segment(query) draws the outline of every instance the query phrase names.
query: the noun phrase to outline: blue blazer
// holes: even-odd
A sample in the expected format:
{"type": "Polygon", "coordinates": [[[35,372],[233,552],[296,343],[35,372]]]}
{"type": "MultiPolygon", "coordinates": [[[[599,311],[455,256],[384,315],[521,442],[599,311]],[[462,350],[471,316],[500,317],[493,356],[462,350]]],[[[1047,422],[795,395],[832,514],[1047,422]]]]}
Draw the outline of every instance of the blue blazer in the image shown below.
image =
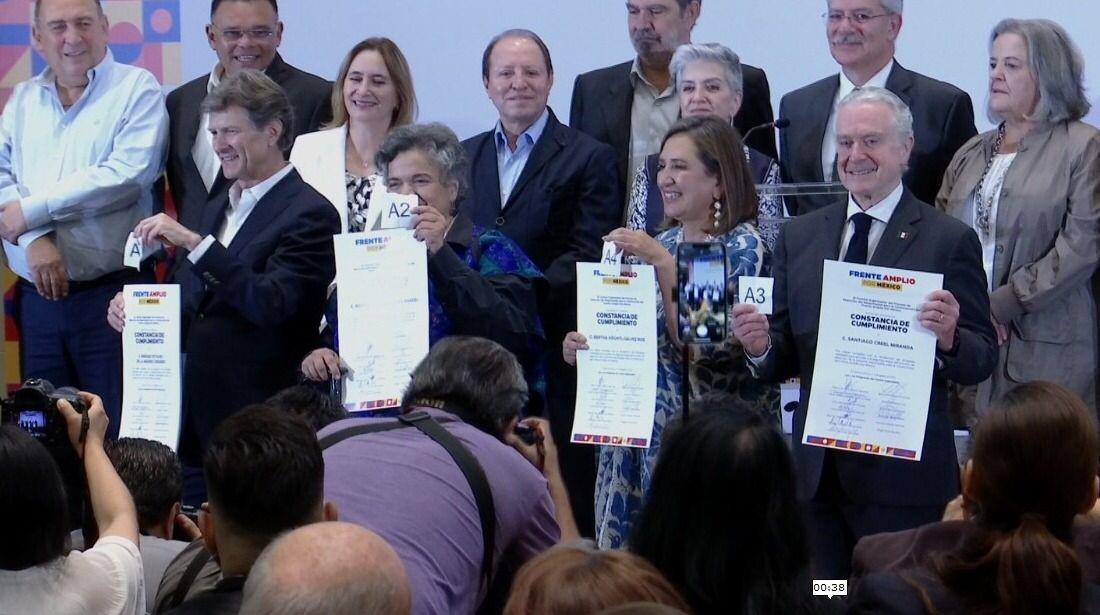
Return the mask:
{"type": "MultiPolygon", "coordinates": [[[[215,242],[195,265],[183,258],[174,279],[182,285],[185,362],[183,390],[185,431],[193,429],[202,451],[218,422],[246,405],[260,402],[283,388],[296,384],[301,359],[319,344],[319,328],[327,287],[336,274],[332,236],[340,231],[340,218],[330,202],[302,180],[295,170],[275,185],[257,204],[228,247],[215,242]]],[[[199,235],[215,234],[224,220],[228,201],[227,193],[209,201],[202,210],[199,235]]],[[[181,446],[181,456],[197,452],[181,446]]]]}
{"type": "MultiPolygon", "coordinates": [[[[837,471],[846,494],[857,504],[893,506],[943,505],[958,493],[958,469],[951,424],[947,412],[947,381],[975,385],[990,376],[999,353],[991,321],[979,240],[971,228],[920,201],[906,190],[871,258],[870,265],[942,273],[945,287],[960,302],[959,346],[954,356],[937,353],[939,366],[934,372],[926,432],[921,461],[917,462],[854,453],[834,452],[837,471]]],[[[801,380],[801,400],[808,400],[812,383],[820,313],[823,261],[838,259],[846,218],[847,203],[838,203],[788,221],[779,235],[773,265],[774,282],[773,315],[770,321],[772,348],[756,374],[765,379],[779,381],[798,376],[801,380]]],[[[805,402],[796,411],[793,444],[801,495],[808,499],[817,492],[824,459],[824,449],[801,444],[806,420],[805,402]]]]}

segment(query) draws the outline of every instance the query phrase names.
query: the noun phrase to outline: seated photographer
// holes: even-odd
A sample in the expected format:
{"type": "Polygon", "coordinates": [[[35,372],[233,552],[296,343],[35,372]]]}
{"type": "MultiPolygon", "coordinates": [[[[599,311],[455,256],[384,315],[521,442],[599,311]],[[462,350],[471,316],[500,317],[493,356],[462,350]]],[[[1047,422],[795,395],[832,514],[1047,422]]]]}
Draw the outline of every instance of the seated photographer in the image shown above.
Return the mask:
{"type": "Polygon", "coordinates": [[[57,407],[72,446],[82,458],[90,502],[99,538],[88,551],[66,553],[69,522],[67,499],[60,470],[48,448],[14,425],[0,425],[0,613],[56,615],[140,615],[146,608],[141,555],[138,548],[138,519],[134,504],[103,448],[108,421],[99,396],[79,393],[88,410],[83,416],[66,401],[58,400],[57,407]]]}
{"type": "Polygon", "coordinates": [[[162,443],[140,438],[121,438],[107,446],[107,454],[119,476],[131,494],[136,508],[140,532],[139,546],[144,566],[147,611],[152,612],[156,590],[169,563],[187,546],[187,542],[200,536],[198,529],[191,520],[181,513],[182,483],[182,467],[175,452],[162,443]]]}
{"type": "Polygon", "coordinates": [[[318,435],[325,445],[325,497],[339,507],[343,520],[366,527],[386,539],[402,559],[412,588],[413,613],[473,613],[486,594],[482,580],[491,577],[494,587],[506,590],[515,568],[564,538],[568,540],[578,536],[559,470],[556,452],[545,419],[524,419],[523,428],[532,431],[534,444],[526,444],[515,434],[520,411],[527,399],[527,386],[517,359],[499,344],[482,338],[451,336],[439,341],[414,371],[403,401],[404,417],[423,410],[473,458],[483,471],[493,503],[495,532],[490,533],[493,549],[486,551],[478,495],[464,471],[443,445],[413,427],[363,433],[329,444],[334,437],[348,429],[397,427],[403,424],[392,418],[351,418],[328,425],[318,435]]]}
{"type": "Polygon", "coordinates": [[[156,612],[203,615],[236,614],[241,604],[243,585],[250,570],[264,548],[283,532],[321,520],[335,520],[336,510],[322,500],[324,462],[312,429],[299,418],[263,405],[252,405],[227,418],[216,428],[205,453],[203,467],[209,499],[202,507],[199,520],[205,550],[188,547],[170,564],[158,592],[156,612]],[[195,594],[180,580],[191,566],[200,566],[212,557],[218,561],[222,577],[212,589],[195,594]]]}

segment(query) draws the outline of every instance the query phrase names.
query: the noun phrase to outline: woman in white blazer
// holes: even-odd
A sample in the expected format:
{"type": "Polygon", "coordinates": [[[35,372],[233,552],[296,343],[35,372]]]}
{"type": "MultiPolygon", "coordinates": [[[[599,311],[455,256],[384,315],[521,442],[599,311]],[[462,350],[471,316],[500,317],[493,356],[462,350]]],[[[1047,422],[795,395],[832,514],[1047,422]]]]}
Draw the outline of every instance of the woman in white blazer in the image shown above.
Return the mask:
{"type": "Polygon", "coordinates": [[[375,167],[375,156],[392,128],[413,123],[417,105],[410,69],[404,55],[392,40],[382,37],[371,37],[355,45],[344,59],[334,85],[332,99],[333,121],[321,131],[300,135],[296,140],[289,158],[303,179],[331,201],[340,214],[343,232],[357,232],[365,230],[371,191],[380,178],[375,167]]]}

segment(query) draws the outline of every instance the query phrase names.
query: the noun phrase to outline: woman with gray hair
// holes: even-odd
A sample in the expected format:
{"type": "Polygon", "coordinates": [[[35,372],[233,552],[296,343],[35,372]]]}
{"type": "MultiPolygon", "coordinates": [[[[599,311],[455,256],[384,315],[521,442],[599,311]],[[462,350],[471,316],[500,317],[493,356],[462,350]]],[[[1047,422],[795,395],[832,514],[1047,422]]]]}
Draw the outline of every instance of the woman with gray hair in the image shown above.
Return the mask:
{"type": "Polygon", "coordinates": [[[1034,380],[1054,381],[1071,389],[1095,411],[1097,355],[1096,306],[1089,282],[1100,260],[1100,131],[1079,121],[1090,109],[1083,88],[1084,67],[1081,53],[1060,25],[1045,19],[1006,19],[997,24],[990,35],[989,116],[999,127],[974,138],[957,152],[948,169],[936,205],[972,226],[981,240],[993,320],[1000,345],[1000,360],[991,378],[977,387],[975,405],[962,410],[968,423],[976,422],[992,401],[1017,384],[1034,380]]]}
{"type": "MultiPolygon", "coordinates": [[[[453,131],[439,123],[407,125],[392,130],[378,152],[375,162],[389,192],[417,196],[420,205],[414,208],[414,236],[425,244],[428,254],[430,345],[449,335],[478,336],[497,342],[518,356],[533,392],[543,392],[540,358],[545,340],[537,310],[537,300],[546,279],[516,244],[501,233],[480,228],[455,207],[466,188],[466,153],[453,131]]],[[[303,360],[301,370],[309,380],[322,381],[341,378],[342,366],[338,354],[337,299],[334,291],[325,310],[331,338],[329,346],[314,350],[303,360]]]]}
{"type": "MultiPolygon", "coordinates": [[[[699,44],[688,43],[677,48],[670,63],[670,71],[676,83],[682,117],[701,116],[716,116],[732,123],[743,101],[742,70],[739,56],[728,48],[717,43],[699,44]]],[[[658,154],[649,155],[636,173],[628,205],[627,226],[654,235],[667,226],[662,196],[657,182],[658,154]]],[[[776,161],[742,143],[741,147],[751,170],[753,183],[775,185],[780,183],[779,167],[776,161]]],[[[775,220],[784,216],[781,201],[775,195],[759,195],[759,219],[775,220]]],[[[778,224],[761,224],[760,233],[770,249],[778,232],[778,224]]]]}

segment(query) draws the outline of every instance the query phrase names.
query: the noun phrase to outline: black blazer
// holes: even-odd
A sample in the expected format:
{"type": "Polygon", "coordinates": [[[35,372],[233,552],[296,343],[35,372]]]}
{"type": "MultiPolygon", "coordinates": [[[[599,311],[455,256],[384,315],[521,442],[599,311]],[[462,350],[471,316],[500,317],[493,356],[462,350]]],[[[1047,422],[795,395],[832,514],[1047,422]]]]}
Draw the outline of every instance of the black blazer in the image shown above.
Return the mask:
{"type": "MultiPolygon", "coordinates": [[[[327,288],[336,273],[332,236],[340,231],[340,218],[330,202],[302,180],[297,171],[278,182],[257,204],[228,247],[215,242],[194,265],[184,257],[174,279],[182,285],[185,364],[183,390],[185,421],[189,422],[203,449],[218,422],[248,404],[260,402],[283,388],[296,384],[301,359],[320,343],[318,330],[327,288]]],[[[216,233],[225,218],[229,195],[220,195],[205,204],[197,232],[204,236],[216,233]]]]}
{"type": "MultiPolygon", "coordinates": [[[[868,264],[944,274],[944,289],[950,291],[960,304],[959,345],[954,357],[937,352],[941,364],[934,372],[926,432],[921,461],[917,462],[854,453],[834,452],[837,471],[846,494],[856,503],[895,506],[943,505],[958,493],[958,469],[951,424],[947,412],[947,380],[972,385],[987,379],[995,366],[998,350],[990,316],[980,243],[971,228],[924,203],[906,190],[868,264]]],[[[847,203],[838,203],[791,220],[784,227],[777,242],[774,260],[774,314],[770,322],[771,350],[757,372],[762,379],[780,381],[796,376],[801,378],[801,400],[810,399],[820,314],[823,261],[838,259],[845,224],[847,203]]],[[[798,469],[800,495],[808,499],[817,492],[824,459],[824,449],[801,444],[806,420],[805,402],[795,413],[793,449],[798,469]]]]}
{"type": "MultiPolygon", "coordinates": [[[[631,113],[633,89],[630,77],[632,61],[578,75],[574,84],[571,106],[570,126],[612,146],[617,156],[620,188],[625,190],[630,157],[631,113]]],[[[769,85],[764,70],[742,63],[743,81],[743,104],[734,120],[734,125],[742,135],[752,127],[772,121],[773,117],[769,85]]],[[[761,130],[753,134],[746,143],[751,148],[773,159],[777,157],[773,130],[761,130]]]]}
{"type": "MultiPolygon", "coordinates": [[[[907,70],[895,61],[885,86],[908,105],[913,115],[915,143],[903,181],[916,198],[926,203],[934,203],[948,165],[958,149],[977,133],[974,121],[974,110],[969,95],[953,85],[907,70]]],[[[786,94],[780,102],[780,118],[790,119],[790,125],[780,132],[780,161],[784,183],[824,181],[821,162],[821,149],[834,98],[840,86],[840,78],[836,74],[786,94]]],[[[788,201],[788,209],[795,215],[818,209],[844,197],[808,196],[788,201]]]]}
{"type": "Polygon", "coordinates": [[[551,110],[549,119],[506,203],[501,204],[494,130],[485,132],[462,142],[470,159],[470,189],[458,207],[479,226],[500,231],[517,243],[547,277],[550,293],[549,302],[543,302],[544,316],[555,316],[545,323],[554,337],[561,332],[560,326],[576,325],[566,317],[575,313],[575,263],[596,262],[601,255],[602,237],[620,224],[623,201],[616,179],[615,154],[610,147],[560,123],[551,110]]]}
{"type": "MultiPolygon", "coordinates": [[[[169,94],[166,101],[169,117],[169,149],[166,166],[168,188],[182,223],[189,228],[197,228],[199,214],[207,200],[225,194],[230,183],[220,173],[208,193],[191,153],[201,121],[201,105],[207,94],[209,73],[178,87],[169,94]]],[[[285,63],[277,53],[265,73],[285,90],[293,107],[294,125],[292,129],[293,137],[314,131],[332,118],[331,101],[332,83],[285,63]]]]}

